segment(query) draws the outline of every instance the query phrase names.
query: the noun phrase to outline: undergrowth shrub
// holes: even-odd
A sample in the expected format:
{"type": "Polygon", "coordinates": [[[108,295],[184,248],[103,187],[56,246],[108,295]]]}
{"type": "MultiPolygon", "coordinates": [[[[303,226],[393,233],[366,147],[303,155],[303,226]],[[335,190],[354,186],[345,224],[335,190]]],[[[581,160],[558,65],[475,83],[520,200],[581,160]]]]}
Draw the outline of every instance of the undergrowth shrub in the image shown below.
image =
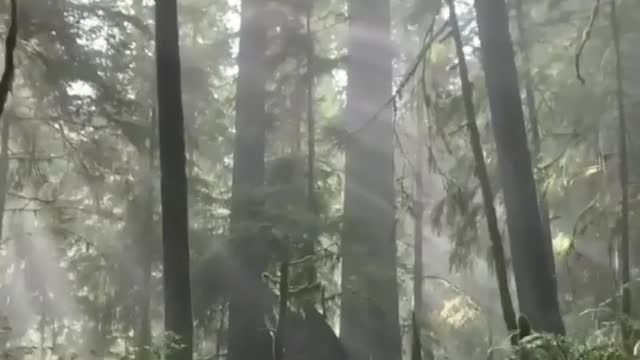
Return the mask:
{"type": "Polygon", "coordinates": [[[522,340],[509,359],[528,360],[632,360],[634,357],[627,355],[615,340],[606,340],[593,345],[587,345],[575,342],[565,337],[553,335],[541,334],[535,334],[522,340]]]}

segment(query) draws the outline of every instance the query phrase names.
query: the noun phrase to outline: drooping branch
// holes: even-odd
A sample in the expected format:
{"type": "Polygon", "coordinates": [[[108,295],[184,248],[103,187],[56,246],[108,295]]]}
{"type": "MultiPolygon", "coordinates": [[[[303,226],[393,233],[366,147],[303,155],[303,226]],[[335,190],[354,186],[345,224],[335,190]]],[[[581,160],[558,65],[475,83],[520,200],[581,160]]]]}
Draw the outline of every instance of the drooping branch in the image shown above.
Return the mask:
{"type": "MultiPolygon", "coordinates": [[[[458,26],[454,0],[447,0],[453,37],[459,64],[458,68],[461,81],[467,127],[475,161],[475,173],[480,184],[490,241],[495,263],[495,269],[503,317],[508,330],[513,333],[517,328],[516,318],[508,282],[506,261],[495,207],[493,203],[493,194],[485,161],[476,120],[475,107],[473,100],[472,88],[470,80],[460,32],[458,26]]],[[[514,338],[511,342],[515,344],[514,338]]]]}
{"type": "Polygon", "coordinates": [[[391,96],[377,109],[378,110],[360,124],[357,128],[348,130],[347,135],[352,136],[362,131],[371,123],[378,120],[378,116],[391,105],[393,105],[401,96],[405,88],[416,74],[424,60],[425,56],[435,42],[439,41],[440,37],[444,34],[448,27],[447,23],[442,24],[436,31],[435,28],[435,24],[438,17],[434,17],[434,19],[427,29],[427,30],[423,39],[423,45],[415,59],[415,60],[403,76],[399,84],[391,96]]]}
{"type": "Polygon", "coordinates": [[[581,59],[582,54],[586,45],[590,39],[594,25],[599,13],[600,4],[600,0],[596,0],[596,1],[592,10],[591,15],[588,26],[584,31],[582,35],[582,39],[580,43],[579,47],[575,56],[575,63],[576,77],[583,86],[586,82],[581,73],[580,65],[581,59]]]}

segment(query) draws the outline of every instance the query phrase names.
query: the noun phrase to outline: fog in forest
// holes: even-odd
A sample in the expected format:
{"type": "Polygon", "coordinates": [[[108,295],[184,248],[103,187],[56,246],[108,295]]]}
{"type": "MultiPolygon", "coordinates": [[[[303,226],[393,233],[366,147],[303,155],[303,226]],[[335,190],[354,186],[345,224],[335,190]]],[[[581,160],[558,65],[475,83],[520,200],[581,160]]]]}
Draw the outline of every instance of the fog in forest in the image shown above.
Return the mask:
{"type": "Polygon", "coordinates": [[[0,5],[0,283],[0,354],[4,359],[267,360],[545,360],[636,359],[640,354],[640,227],[640,122],[640,2],[633,0],[1,0],[0,5]]]}

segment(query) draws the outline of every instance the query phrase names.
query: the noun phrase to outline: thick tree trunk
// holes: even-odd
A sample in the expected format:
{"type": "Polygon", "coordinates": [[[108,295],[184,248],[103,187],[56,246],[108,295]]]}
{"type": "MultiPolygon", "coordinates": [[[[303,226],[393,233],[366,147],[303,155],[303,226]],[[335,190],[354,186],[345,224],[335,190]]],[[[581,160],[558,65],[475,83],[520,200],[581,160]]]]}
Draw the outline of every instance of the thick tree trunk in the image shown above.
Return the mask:
{"type": "Polygon", "coordinates": [[[548,240],[542,227],[525,128],[512,42],[510,37],[507,10],[504,0],[476,0],[475,5],[482,52],[482,60],[489,97],[492,125],[497,147],[499,167],[499,178],[502,183],[516,284],[520,311],[530,319],[534,330],[565,334],[559,307],[556,280],[552,271],[552,259],[547,248],[551,244],[545,244],[548,240]]]}
{"type": "Polygon", "coordinates": [[[166,355],[169,360],[192,360],[193,330],[190,285],[190,268],[188,234],[188,217],[184,127],[181,84],[177,7],[176,0],[156,0],[156,36],[157,92],[161,181],[162,220],[165,309],[165,331],[174,333],[182,347],[166,355]]]}
{"type": "Polygon", "coordinates": [[[625,113],[623,78],[623,73],[621,61],[620,40],[620,33],[617,14],[616,0],[610,0],[610,21],[615,52],[616,86],[616,94],[618,117],[619,151],[619,177],[621,193],[621,208],[620,229],[621,235],[617,250],[618,262],[618,273],[622,296],[620,304],[620,310],[623,317],[622,322],[622,338],[625,349],[630,353],[632,348],[631,329],[629,325],[631,310],[630,272],[629,253],[629,203],[627,147],[627,127],[625,113]]]}
{"type": "Polygon", "coordinates": [[[256,292],[261,285],[261,274],[266,269],[268,261],[268,252],[266,244],[257,227],[261,218],[262,202],[258,197],[257,191],[264,185],[265,167],[265,86],[266,78],[265,61],[267,46],[267,26],[263,22],[261,0],[242,0],[241,23],[239,46],[236,112],[236,127],[233,168],[231,218],[232,252],[238,285],[231,294],[229,309],[229,360],[250,360],[271,359],[272,340],[264,322],[265,310],[256,292]]]}
{"type": "MultiPolygon", "coordinates": [[[[319,360],[346,360],[343,346],[320,313],[313,308],[305,309],[304,316],[296,312],[289,310],[286,317],[286,335],[284,339],[285,349],[285,360],[292,359],[319,360]]],[[[208,273],[214,273],[219,275],[218,288],[213,290],[215,294],[224,298],[228,297],[231,293],[245,291],[237,287],[247,287],[237,278],[238,270],[232,273],[228,270],[238,268],[229,257],[227,251],[212,254],[209,262],[214,267],[204,267],[195,271],[199,272],[204,271],[208,273]]],[[[254,300],[250,305],[260,308],[263,315],[274,310],[278,307],[278,296],[269,287],[266,283],[262,282],[250,293],[254,300]]],[[[266,359],[272,360],[273,346],[271,337],[267,336],[265,343],[257,344],[266,348],[252,350],[256,355],[266,359]]],[[[267,325],[263,322],[259,330],[264,329],[267,325]]]]}
{"type": "Polygon", "coordinates": [[[341,337],[351,360],[398,360],[401,356],[401,344],[399,326],[394,209],[395,203],[393,157],[393,129],[391,108],[387,107],[379,112],[381,106],[387,103],[392,93],[392,58],[390,34],[390,0],[349,0],[349,31],[348,48],[350,59],[347,69],[348,77],[346,118],[349,135],[346,152],[344,208],[344,232],[342,240],[342,284],[341,337]]]}
{"type": "MultiPolygon", "coordinates": [[[[531,141],[531,145],[533,153],[533,165],[536,166],[541,160],[541,140],[540,129],[536,104],[536,97],[531,70],[531,63],[529,53],[529,43],[524,6],[524,0],[515,0],[516,23],[518,34],[517,43],[521,57],[524,86],[524,92],[527,111],[527,118],[530,130],[531,141]]],[[[537,185],[537,193],[540,212],[541,222],[545,240],[544,245],[549,258],[554,260],[555,258],[553,251],[553,241],[548,203],[541,187],[537,185]]],[[[554,278],[557,278],[556,273],[555,261],[550,261],[551,271],[554,278]]]]}
{"type": "MultiPolygon", "coordinates": [[[[502,240],[497,218],[496,211],[493,201],[494,197],[490,182],[476,120],[475,107],[473,100],[472,86],[469,77],[468,69],[463,47],[462,39],[458,24],[454,0],[447,0],[450,13],[450,20],[452,27],[452,34],[455,44],[463,98],[468,131],[475,164],[475,173],[480,185],[493,258],[503,317],[507,329],[511,332],[517,330],[516,318],[509,287],[508,278],[508,273],[502,240]]],[[[514,337],[511,342],[515,343],[514,337]]]]}
{"type": "MultiPolygon", "coordinates": [[[[527,109],[527,116],[530,129],[531,139],[533,154],[533,162],[534,166],[540,161],[541,149],[541,141],[533,79],[531,73],[531,66],[529,52],[529,44],[526,30],[525,17],[523,6],[523,0],[515,0],[516,19],[518,34],[518,45],[522,60],[522,65],[524,76],[524,82],[525,98],[527,109]]],[[[552,238],[549,208],[544,194],[538,191],[538,199],[540,210],[541,221],[545,238],[544,244],[550,258],[554,259],[552,243],[552,238]]],[[[552,273],[556,276],[555,262],[551,261],[552,273]]]]}
{"type": "Polygon", "coordinates": [[[3,241],[4,216],[6,201],[9,164],[9,142],[11,119],[5,115],[5,107],[8,97],[13,85],[15,69],[14,58],[14,53],[17,43],[17,0],[11,0],[11,12],[10,23],[5,44],[5,57],[3,74],[0,80],[0,117],[2,117],[1,145],[0,162],[0,241],[3,241]]]}

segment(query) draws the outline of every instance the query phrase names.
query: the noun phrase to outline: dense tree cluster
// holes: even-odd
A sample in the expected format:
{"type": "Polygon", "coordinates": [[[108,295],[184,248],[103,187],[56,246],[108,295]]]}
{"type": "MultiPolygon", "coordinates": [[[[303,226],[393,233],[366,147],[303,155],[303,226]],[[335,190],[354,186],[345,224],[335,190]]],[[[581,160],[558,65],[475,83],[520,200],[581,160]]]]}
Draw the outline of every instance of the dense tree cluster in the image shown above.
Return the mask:
{"type": "Polygon", "coordinates": [[[636,122],[640,109],[640,4],[635,0],[272,0],[20,0],[1,1],[4,66],[0,84],[0,348],[9,358],[78,359],[382,360],[547,358],[580,359],[629,359],[640,337],[637,278],[640,268],[638,236],[640,129],[636,122]]]}

